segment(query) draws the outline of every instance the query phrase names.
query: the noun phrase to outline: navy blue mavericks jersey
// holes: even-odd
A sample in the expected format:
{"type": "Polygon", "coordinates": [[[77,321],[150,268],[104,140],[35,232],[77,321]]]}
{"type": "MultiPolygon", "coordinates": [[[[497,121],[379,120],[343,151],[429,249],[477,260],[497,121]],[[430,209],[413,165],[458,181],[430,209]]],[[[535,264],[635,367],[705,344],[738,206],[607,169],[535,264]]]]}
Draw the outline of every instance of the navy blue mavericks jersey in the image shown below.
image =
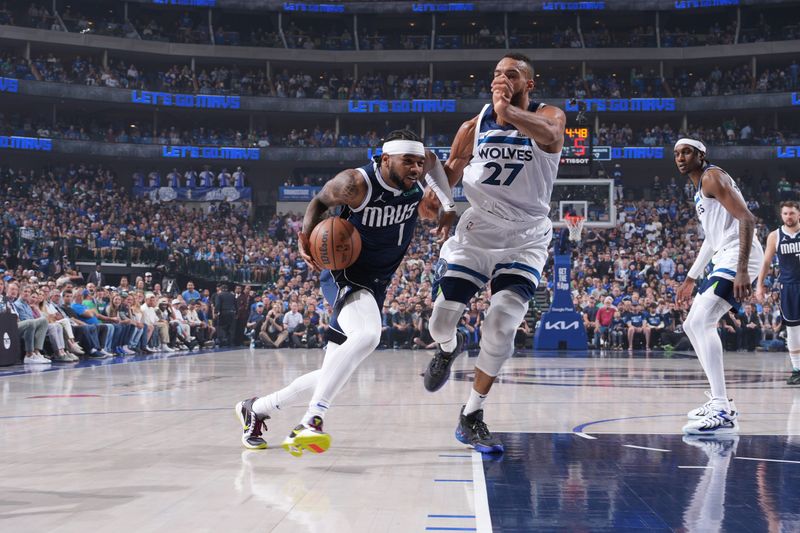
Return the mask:
{"type": "Polygon", "coordinates": [[[781,284],[780,298],[782,319],[786,326],[800,326],[800,232],[792,236],[785,233],[782,228],[778,228],[777,254],[780,268],[779,280],[781,284]]]}
{"type": "Polygon", "coordinates": [[[345,206],[340,216],[353,224],[361,236],[362,246],[360,254],[355,263],[345,269],[332,272],[340,287],[346,285],[368,289],[372,291],[381,307],[385,289],[404,257],[413,237],[418,215],[417,206],[423,196],[423,190],[419,183],[409,190],[405,191],[395,188],[384,181],[376,164],[372,163],[356,169],[365,177],[368,186],[367,197],[362,205],[354,209],[345,206]]]}
{"type": "Polygon", "coordinates": [[[780,269],[779,280],[782,284],[793,284],[800,283],[800,231],[793,236],[791,236],[784,232],[783,228],[779,228],[778,232],[777,255],[780,269]]]}

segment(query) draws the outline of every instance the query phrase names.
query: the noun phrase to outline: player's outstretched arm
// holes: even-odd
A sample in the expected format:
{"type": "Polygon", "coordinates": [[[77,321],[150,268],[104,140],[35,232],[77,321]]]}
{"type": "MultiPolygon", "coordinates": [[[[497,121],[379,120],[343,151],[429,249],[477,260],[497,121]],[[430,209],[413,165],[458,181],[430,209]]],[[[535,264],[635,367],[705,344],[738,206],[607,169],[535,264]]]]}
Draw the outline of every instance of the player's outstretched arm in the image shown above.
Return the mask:
{"type": "Polygon", "coordinates": [[[726,174],[716,169],[711,169],[706,174],[707,178],[703,183],[703,188],[707,195],[714,197],[735,218],[739,221],[739,253],[736,276],[734,280],[734,296],[738,302],[749,296],[752,290],[750,277],[748,271],[748,265],[753,238],[756,218],[749,210],[741,197],[735,193],[731,182],[726,174]]]}
{"type": "Polygon", "coordinates": [[[308,205],[304,217],[302,230],[299,236],[299,252],[302,258],[313,268],[320,269],[319,265],[315,264],[310,253],[309,238],[314,228],[321,221],[324,214],[333,206],[346,205],[354,209],[359,207],[365,200],[367,193],[367,184],[360,172],[354,169],[347,169],[338,174],[324,185],[320,191],[308,205]]]}
{"type": "Polygon", "coordinates": [[[756,285],[756,297],[758,301],[762,303],[765,301],[766,291],[764,284],[765,279],[768,274],[777,248],[778,230],[775,230],[769,234],[766,244],[766,248],[756,285]]]}

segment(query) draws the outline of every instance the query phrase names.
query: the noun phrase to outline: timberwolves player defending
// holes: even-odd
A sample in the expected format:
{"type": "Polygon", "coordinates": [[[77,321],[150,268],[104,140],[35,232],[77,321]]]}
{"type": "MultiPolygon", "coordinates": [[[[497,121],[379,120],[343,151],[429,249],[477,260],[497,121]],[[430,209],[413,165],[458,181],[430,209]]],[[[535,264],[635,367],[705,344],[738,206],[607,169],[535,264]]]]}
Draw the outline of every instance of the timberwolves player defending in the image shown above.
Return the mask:
{"type": "Polygon", "coordinates": [[[757,285],[757,298],[763,302],[765,298],[764,280],[769,272],[774,257],[777,252],[780,271],[778,280],[781,284],[781,309],[782,319],[787,331],[787,346],[790,354],[792,373],[787,381],[788,385],[800,385],[800,203],[793,201],[786,201],[781,204],[781,215],[783,226],[770,233],[767,240],[765,255],[757,285]]]}
{"type": "Polygon", "coordinates": [[[508,54],[496,65],[492,86],[492,103],[485,105],[479,115],[461,126],[455,137],[450,156],[444,168],[434,166],[430,173],[446,173],[451,186],[463,178],[464,191],[471,205],[458,222],[454,237],[444,242],[437,265],[438,291],[429,325],[431,335],[440,347],[425,372],[424,385],[428,391],[437,391],[447,381],[452,363],[461,351],[463,339],[456,335],[456,327],[466,305],[479,289],[489,282],[492,294],[489,311],[483,323],[479,354],[475,368],[475,377],[468,401],[462,410],[456,434],[457,439],[478,451],[488,453],[504,451],[502,443],[492,436],[483,420],[483,403],[505,360],[513,354],[515,330],[525,316],[547,258],[547,249],[552,237],[552,225],[548,217],[550,200],[562,150],[566,118],[562,110],[529,100],[529,93],[534,85],[531,61],[523,55],[508,54]]]}
{"type": "Polygon", "coordinates": [[[696,139],[679,139],[674,148],[674,158],[679,171],[688,176],[697,191],[694,199],[697,213],[705,235],[705,239],[684,283],[677,289],[678,302],[691,301],[695,280],[702,275],[710,259],[714,268],[695,297],[683,327],[693,346],[702,367],[709,381],[711,390],[708,402],[687,414],[691,420],[682,430],[689,434],[728,434],[738,432],[737,410],[727,395],[723,363],[723,346],[716,330],[718,322],[731,307],[738,308],[741,301],[749,297],[752,290],[751,279],[757,275],[763,258],[763,249],[754,234],[755,218],[748,209],[742,194],[731,176],[719,167],[706,161],[706,147],[696,139]]]}
{"type": "MultiPolygon", "coordinates": [[[[335,206],[344,206],[340,216],[351,222],[359,232],[362,240],[362,250],[356,262],[348,268],[331,272],[339,289],[334,302],[326,352],[321,368],[299,377],[283,389],[266,396],[242,401],[234,408],[243,426],[242,444],[251,449],[267,448],[261,432],[266,429],[263,422],[274,411],[288,404],[304,391],[314,390],[308,409],[301,422],[283,442],[283,447],[293,455],[300,456],[306,450],[319,454],[329,449],[331,437],[323,431],[323,419],[335,396],[358,366],[379,344],[381,333],[381,310],[387,285],[403,258],[413,236],[418,214],[417,207],[424,194],[418,180],[423,176],[426,154],[423,144],[413,132],[396,131],[387,136],[377,161],[356,169],[345,170],[326,183],[318,195],[314,197],[307,207],[300,237],[300,255],[313,268],[318,268],[309,254],[309,235],[328,210],[335,206]]],[[[439,189],[449,188],[445,180],[439,189]]],[[[436,158],[429,153],[427,160],[436,158]]]]}

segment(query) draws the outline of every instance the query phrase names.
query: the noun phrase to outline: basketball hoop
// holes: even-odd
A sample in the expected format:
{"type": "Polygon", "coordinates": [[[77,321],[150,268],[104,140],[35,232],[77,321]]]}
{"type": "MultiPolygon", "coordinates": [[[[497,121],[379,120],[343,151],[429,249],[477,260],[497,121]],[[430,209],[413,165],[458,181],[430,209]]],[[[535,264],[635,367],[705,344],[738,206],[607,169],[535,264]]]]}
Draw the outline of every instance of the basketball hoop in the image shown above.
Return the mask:
{"type": "Polygon", "coordinates": [[[575,242],[580,242],[582,233],[585,221],[585,217],[577,215],[568,215],[563,218],[569,231],[569,240],[575,242]]]}

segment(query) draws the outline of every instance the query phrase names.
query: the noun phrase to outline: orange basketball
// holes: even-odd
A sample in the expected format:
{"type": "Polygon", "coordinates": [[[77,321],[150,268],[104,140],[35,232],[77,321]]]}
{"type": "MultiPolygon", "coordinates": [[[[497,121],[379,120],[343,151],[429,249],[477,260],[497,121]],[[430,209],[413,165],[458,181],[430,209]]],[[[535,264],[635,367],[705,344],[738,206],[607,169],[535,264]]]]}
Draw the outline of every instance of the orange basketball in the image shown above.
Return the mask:
{"type": "Polygon", "coordinates": [[[310,237],[310,251],[317,264],[324,268],[332,270],[341,270],[353,264],[360,254],[362,243],[360,235],[353,225],[347,220],[337,217],[329,217],[318,224],[313,230],[310,237]]]}

